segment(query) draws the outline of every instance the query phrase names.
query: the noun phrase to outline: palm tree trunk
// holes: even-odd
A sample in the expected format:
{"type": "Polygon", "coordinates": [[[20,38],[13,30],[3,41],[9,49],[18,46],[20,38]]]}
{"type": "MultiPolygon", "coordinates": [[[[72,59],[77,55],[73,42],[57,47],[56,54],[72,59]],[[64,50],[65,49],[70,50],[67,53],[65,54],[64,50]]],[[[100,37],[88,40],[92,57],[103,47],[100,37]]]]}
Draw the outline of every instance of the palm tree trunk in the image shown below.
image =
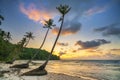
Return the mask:
{"type": "Polygon", "coordinates": [[[28,44],[30,40],[30,37],[27,42],[24,47],[26,47],[28,44]]]}
{"type": "Polygon", "coordinates": [[[46,61],[44,61],[46,62],[42,64],[39,68],[40,70],[44,70],[51,56],[56,45],[56,44],[61,32],[64,20],[64,14],[63,16],[63,20],[62,20],[60,28],[57,36],[53,46],[49,55],[46,61]]]}
{"type": "Polygon", "coordinates": [[[46,40],[49,30],[49,27],[46,33],[43,41],[40,47],[39,48],[39,49],[33,56],[27,63],[28,65],[30,63],[39,52],[39,51],[43,46],[46,40]]]}

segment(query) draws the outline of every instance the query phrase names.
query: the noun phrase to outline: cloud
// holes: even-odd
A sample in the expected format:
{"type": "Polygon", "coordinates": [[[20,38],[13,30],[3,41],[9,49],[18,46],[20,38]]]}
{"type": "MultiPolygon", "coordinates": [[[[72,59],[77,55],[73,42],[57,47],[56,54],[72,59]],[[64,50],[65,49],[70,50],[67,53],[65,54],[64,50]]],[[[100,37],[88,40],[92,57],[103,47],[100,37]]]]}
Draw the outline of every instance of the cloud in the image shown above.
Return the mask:
{"type": "Polygon", "coordinates": [[[111,49],[111,51],[120,51],[120,49],[111,49]]]}
{"type": "Polygon", "coordinates": [[[102,7],[97,7],[91,8],[86,11],[85,12],[84,14],[88,16],[92,16],[91,15],[100,13],[104,12],[107,8],[106,6],[102,7]]]}
{"type": "Polygon", "coordinates": [[[64,51],[60,51],[59,54],[59,56],[61,56],[67,53],[67,51],[62,52],[64,51]]]}
{"type": "MultiPolygon", "coordinates": [[[[74,22],[71,23],[69,22],[67,23],[63,26],[63,28],[61,32],[62,37],[63,36],[75,34],[79,31],[80,31],[81,25],[81,23],[77,22],[76,23],[74,22]]],[[[58,35],[59,28],[58,27],[54,27],[56,28],[52,29],[52,33],[56,35],[57,33],[58,35]]]]}
{"type": "Polygon", "coordinates": [[[30,19],[37,22],[44,23],[44,20],[47,20],[51,18],[52,17],[51,14],[50,14],[47,12],[42,10],[38,10],[34,4],[30,4],[27,9],[26,7],[25,9],[24,4],[20,4],[20,9],[23,14],[24,14],[30,19]]]}
{"type": "Polygon", "coordinates": [[[72,52],[74,53],[78,51],[79,50],[73,50],[72,52]]]}
{"type": "Polygon", "coordinates": [[[107,26],[95,29],[93,30],[96,32],[102,32],[102,35],[105,36],[115,36],[120,37],[120,23],[113,23],[115,24],[111,24],[107,26]]]}
{"type": "Polygon", "coordinates": [[[120,59],[120,55],[115,54],[111,53],[106,53],[105,56],[113,59],[120,59]]]}
{"type": "Polygon", "coordinates": [[[63,43],[57,42],[57,45],[62,46],[68,46],[68,43],[63,43]]]}
{"type": "Polygon", "coordinates": [[[79,49],[83,50],[81,49],[87,49],[96,48],[100,46],[101,45],[110,43],[111,42],[103,39],[95,39],[97,40],[87,41],[85,42],[81,41],[81,40],[76,42],[75,45],[79,45],[81,48],[78,49],[81,50],[79,49]]]}

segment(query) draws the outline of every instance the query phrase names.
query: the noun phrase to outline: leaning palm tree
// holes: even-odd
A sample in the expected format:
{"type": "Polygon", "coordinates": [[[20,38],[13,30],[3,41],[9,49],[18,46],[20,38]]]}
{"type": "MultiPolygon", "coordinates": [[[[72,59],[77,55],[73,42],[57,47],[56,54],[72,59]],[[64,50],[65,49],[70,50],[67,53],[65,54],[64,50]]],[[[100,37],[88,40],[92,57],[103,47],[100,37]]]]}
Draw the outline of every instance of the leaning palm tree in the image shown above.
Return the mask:
{"type": "Polygon", "coordinates": [[[50,29],[52,29],[52,27],[56,26],[52,23],[55,22],[51,19],[47,20],[49,21],[45,21],[45,23],[43,27],[44,28],[48,28],[43,41],[38,50],[33,56],[30,60],[29,59],[27,63],[15,65],[14,68],[28,68],[29,67],[29,63],[34,59],[34,56],[35,58],[43,46],[46,40],[49,30],[50,29]]]}
{"type": "Polygon", "coordinates": [[[31,71],[27,72],[21,75],[45,75],[47,74],[47,70],[46,72],[45,68],[51,56],[56,45],[58,39],[60,35],[63,25],[64,20],[64,16],[69,12],[71,8],[67,5],[59,5],[61,6],[57,7],[57,9],[62,15],[60,19],[58,20],[61,21],[61,25],[57,36],[52,48],[47,60],[44,62],[46,63],[44,63],[38,68],[31,71]],[[38,71],[42,71],[41,72],[38,74],[38,71]]]}
{"type": "Polygon", "coordinates": [[[46,61],[46,62],[38,68],[41,70],[45,69],[45,68],[50,58],[51,54],[52,54],[55,47],[58,39],[60,35],[63,25],[65,13],[66,15],[70,10],[71,8],[67,5],[59,5],[61,6],[55,8],[62,14],[62,15],[60,19],[58,20],[61,21],[61,25],[57,36],[52,48],[47,60],[46,61]]]}
{"type": "Polygon", "coordinates": [[[1,21],[5,19],[4,18],[1,14],[0,17],[0,24],[1,26],[1,21]]]}
{"type": "Polygon", "coordinates": [[[31,32],[26,32],[26,35],[23,35],[28,39],[25,45],[23,46],[26,47],[27,46],[30,40],[30,39],[34,39],[33,33],[31,32]]]}
{"type": "Polygon", "coordinates": [[[45,23],[43,27],[44,28],[48,28],[43,41],[38,50],[33,56],[27,63],[28,65],[34,58],[35,57],[36,57],[39,52],[39,49],[40,51],[43,46],[46,40],[49,30],[53,28],[51,27],[54,27],[56,25],[52,23],[55,22],[51,19],[47,20],[49,21],[45,21],[45,23]]]}

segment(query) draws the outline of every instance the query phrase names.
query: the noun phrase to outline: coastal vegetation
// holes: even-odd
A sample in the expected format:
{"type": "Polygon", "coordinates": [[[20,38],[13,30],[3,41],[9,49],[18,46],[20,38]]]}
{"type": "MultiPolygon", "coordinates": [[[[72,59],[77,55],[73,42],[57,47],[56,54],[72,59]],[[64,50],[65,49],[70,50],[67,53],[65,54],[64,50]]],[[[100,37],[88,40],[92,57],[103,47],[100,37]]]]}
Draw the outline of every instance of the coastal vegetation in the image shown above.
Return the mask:
{"type": "MultiPolygon", "coordinates": [[[[49,53],[48,51],[34,48],[28,48],[26,47],[28,44],[31,38],[32,40],[33,38],[32,33],[30,32],[26,32],[26,34],[21,41],[20,41],[16,44],[11,43],[10,40],[12,40],[11,33],[9,32],[3,31],[5,30],[0,29],[0,61],[8,61],[12,60],[16,58],[16,59],[25,60],[30,60],[33,56],[34,54],[35,56],[35,52],[38,51],[39,51],[40,55],[39,53],[38,55],[34,57],[34,60],[46,60],[49,53]]],[[[51,59],[54,60],[59,60],[60,58],[58,56],[54,55],[52,55],[51,59]]]]}

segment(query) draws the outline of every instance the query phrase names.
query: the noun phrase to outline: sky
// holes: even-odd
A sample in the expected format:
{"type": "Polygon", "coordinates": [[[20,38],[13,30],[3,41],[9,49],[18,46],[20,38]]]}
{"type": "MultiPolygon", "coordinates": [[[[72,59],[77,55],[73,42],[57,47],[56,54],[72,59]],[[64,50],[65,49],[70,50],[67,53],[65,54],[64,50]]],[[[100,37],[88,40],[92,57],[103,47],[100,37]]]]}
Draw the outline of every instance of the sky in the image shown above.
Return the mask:
{"type": "Polygon", "coordinates": [[[51,49],[55,40],[57,34],[59,30],[60,24],[58,21],[61,16],[60,12],[55,8],[62,4],[70,5],[71,9],[65,16],[65,18],[62,31],[60,37],[54,50],[54,54],[60,56],[61,59],[70,59],[87,60],[91,59],[96,60],[107,60],[114,59],[112,60],[120,59],[120,7],[120,0],[0,0],[0,13],[5,19],[6,20],[2,21],[2,25],[0,26],[3,30],[11,32],[12,38],[11,42],[15,44],[21,40],[24,36],[26,32],[33,32],[34,37],[35,36],[34,40],[31,40],[27,47],[34,48],[39,48],[42,42],[44,37],[47,30],[46,28],[43,28],[45,19],[46,20],[53,19],[56,26],[52,28],[49,32],[47,39],[43,48],[41,49],[44,49],[50,52],[51,49]]]}

